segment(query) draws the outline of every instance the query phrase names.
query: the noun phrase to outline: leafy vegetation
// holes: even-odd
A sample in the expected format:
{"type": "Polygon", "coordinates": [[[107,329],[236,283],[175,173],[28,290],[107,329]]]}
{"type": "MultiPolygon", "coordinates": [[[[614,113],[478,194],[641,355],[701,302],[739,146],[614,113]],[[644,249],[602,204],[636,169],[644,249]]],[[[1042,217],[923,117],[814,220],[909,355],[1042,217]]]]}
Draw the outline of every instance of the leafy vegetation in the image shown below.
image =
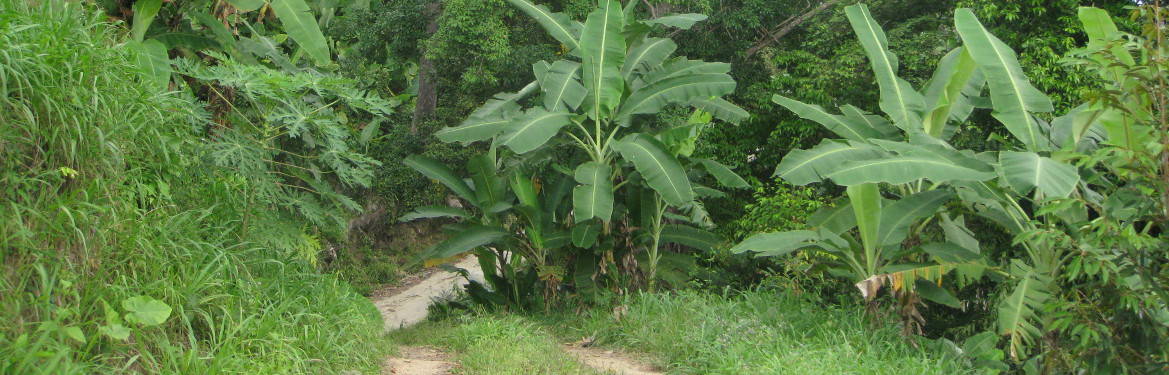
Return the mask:
{"type": "Polygon", "coordinates": [[[435,321],[391,334],[388,341],[450,350],[464,373],[592,373],[560,346],[583,337],[605,347],[649,354],[664,369],[679,373],[1164,373],[1169,362],[1169,261],[1164,230],[1169,217],[1169,79],[1166,75],[1165,8],[1161,1],[989,0],[908,1],[630,0],[103,0],[88,2],[0,0],[0,279],[0,373],[340,373],[376,371],[386,345],[375,311],[365,298],[417,269],[473,255],[482,270],[459,270],[472,280],[435,321]]]}

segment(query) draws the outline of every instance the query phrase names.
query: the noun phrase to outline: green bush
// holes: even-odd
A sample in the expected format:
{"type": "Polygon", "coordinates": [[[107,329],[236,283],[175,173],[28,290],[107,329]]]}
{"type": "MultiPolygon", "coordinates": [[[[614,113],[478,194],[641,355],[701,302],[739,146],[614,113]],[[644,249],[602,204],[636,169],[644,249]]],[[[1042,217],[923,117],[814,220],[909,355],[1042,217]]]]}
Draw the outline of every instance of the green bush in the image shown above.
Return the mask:
{"type": "Polygon", "coordinates": [[[48,1],[35,5],[19,0],[0,0],[0,124],[0,223],[0,358],[0,373],[92,374],[99,373],[336,373],[352,369],[376,372],[381,324],[373,307],[344,283],[316,272],[312,264],[321,242],[312,225],[253,200],[262,185],[204,162],[210,139],[202,134],[211,118],[194,99],[183,93],[161,93],[140,80],[132,50],[116,43],[123,33],[95,10],[73,2],[48,1]]]}

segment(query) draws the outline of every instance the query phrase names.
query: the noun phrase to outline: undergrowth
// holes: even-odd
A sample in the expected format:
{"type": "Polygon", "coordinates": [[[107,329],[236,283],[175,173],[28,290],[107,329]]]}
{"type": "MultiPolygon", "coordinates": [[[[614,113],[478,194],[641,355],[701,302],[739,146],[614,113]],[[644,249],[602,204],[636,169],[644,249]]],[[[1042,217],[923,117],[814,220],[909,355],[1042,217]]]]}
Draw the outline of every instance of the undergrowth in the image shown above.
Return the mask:
{"type": "Polygon", "coordinates": [[[0,0],[0,227],[0,374],[178,373],[311,374],[356,370],[374,373],[382,350],[381,323],[373,306],[336,277],[318,273],[307,255],[319,250],[321,241],[311,224],[254,201],[255,182],[207,164],[209,116],[190,94],[155,92],[138,79],[131,50],[116,42],[124,38],[124,30],[104,22],[100,13],[75,2],[32,3],[21,0],[0,0]]]}

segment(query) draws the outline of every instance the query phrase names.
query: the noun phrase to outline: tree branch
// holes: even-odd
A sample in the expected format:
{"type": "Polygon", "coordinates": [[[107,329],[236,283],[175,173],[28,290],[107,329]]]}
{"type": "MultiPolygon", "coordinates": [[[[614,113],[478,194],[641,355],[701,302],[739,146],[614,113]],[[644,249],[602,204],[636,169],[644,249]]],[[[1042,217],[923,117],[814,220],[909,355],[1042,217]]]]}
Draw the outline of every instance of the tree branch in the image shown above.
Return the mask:
{"type": "Polygon", "coordinates": [[[797,16],[794,16],[777,25],[777,30],[768,35],[764,39],[757,42],[750,48],[746,52],[746,57],[750,57],[757,53],[762,49],[776,42],[802,24],[819,13],[840,1],[841,0],[825,0],[815,7],[797,16]]]}

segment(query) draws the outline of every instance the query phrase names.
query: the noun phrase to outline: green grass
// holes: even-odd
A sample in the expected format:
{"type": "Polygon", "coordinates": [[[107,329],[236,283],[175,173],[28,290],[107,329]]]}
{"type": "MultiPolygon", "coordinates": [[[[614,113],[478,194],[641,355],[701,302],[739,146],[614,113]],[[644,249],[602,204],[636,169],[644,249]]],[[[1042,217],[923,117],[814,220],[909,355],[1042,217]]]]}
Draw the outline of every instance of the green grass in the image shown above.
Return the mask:
{"type": "Polygon", "coordinates": [[[209,121],[205,110],[188,94],[155,92],[139,80],[132,50],[123,44],[125,29],[106,23],[104,14],[77,2],[0,0],[0,161],[0,311],[0,374],[196,373],[201,374],[327,374],[355,370],[374,374],[386,347],[377,313],[371,304],[338,278],[317,272],[310,257],[321,245],[310,225],[252,199],[259,186],[221,169],[209,168],[204,159],[209,121]],[[131,312],[122,302],[137,295],[156,299],[172,309],[162,324],[135,324],[124,317],[131,312]],[[127,337],[108,333],[119,324],[129,329],[127,337]]]}
{"type": "Polygon", "coordinates": [[[647,354],[659,360],[656,364],[674,374],[957,374],[969,372],[960,364],[934,351],[915,348],[899,335],[895,327],[869,328],[861,306],[836,306],[774,290],[761,289],[730,297],[696,292],[682,292],[675,294],[645,294],[629,297],[625,301],[626,312],[619,321],[609,309],[593,310],[581,316],[561,315],[542,318],[546,325],[568,341],[594,335],[598,344],[647,354]]]}
{"type": "Polygon", "coordinates": [[[595,374],[596,372],[581,364],[561,350],[557,339],[547,333],[545,329],[535,322],[523,316],[490,314],[469,314],[434,322],[426,322],[413,327],[391,333],[390,337],[395,343],[403,345],[426,345],[442,348],[454,353],[454,360],[460,364],[459,374],[507,375],[548,374],[595,374]]]}

